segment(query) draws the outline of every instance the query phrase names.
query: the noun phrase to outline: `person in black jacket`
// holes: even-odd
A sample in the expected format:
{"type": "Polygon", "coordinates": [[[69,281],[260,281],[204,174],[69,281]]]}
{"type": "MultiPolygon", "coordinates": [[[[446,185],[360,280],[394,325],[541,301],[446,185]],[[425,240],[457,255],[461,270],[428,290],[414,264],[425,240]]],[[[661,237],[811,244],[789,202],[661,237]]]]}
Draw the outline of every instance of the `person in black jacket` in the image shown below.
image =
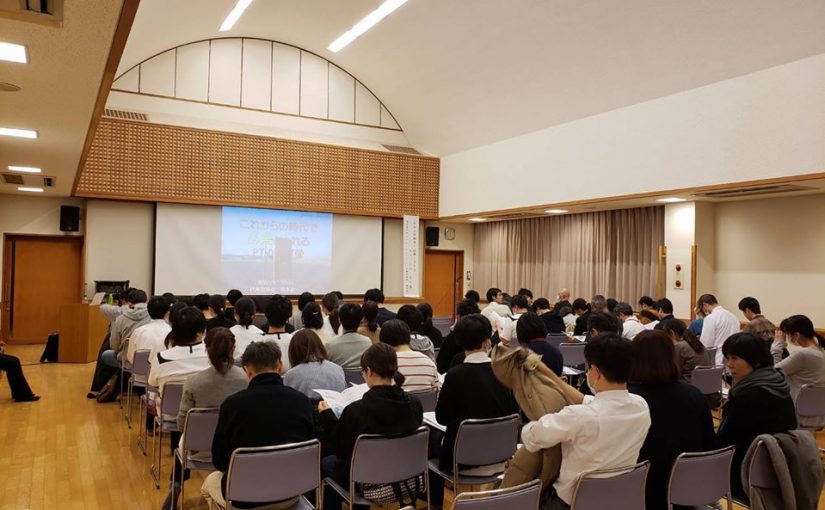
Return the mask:
{"type": "Polygon", "coordinates": [[[563,318],[558,311],[552,308],[549,302],[546,298],[539,298],[533,302],[533,310],[541,319],[544,322],[547,333],[565,333],[566,329],[563,318]]]}
{"type": "MultiPolygon", "coordinates": [[[[442,374],[447,372],[453,366],[463,361],[463,356],[460,362],[454,363],[456,356],[463,353],[463,349],[459,346],[455,332],[453,327],[448,335],[443,340],[442,345],[436,358],[437,371],[442,374]]],[[[476,301],[468,299],[460,302],[457,306],[457,315],[459,320],[463,317],[472,314],[476,314],[481,313],[476,301]]]]}
{"type": "Polygon", "coordinates": [[[578,298],[572,303],[573,312],[577,315],[574,332],[574,335],[585,335],[588,330],[588,320],[591,313],[590,307],[583,298],[578,298]]]}
{"type": "Polygon", "coordinates": [[[364,302],[371,301],[375,302],[379,307],[377,319],[378,324],[381,325],[385,322],[396,318],[396,313],[389,310],[384,307],[384,303],[385,297],[382,290],[374,288],[366,291],[364,298],[364,302]]]}
{"type": "MultiPolygon", "coordinates": [[[[248,388],[228,397],[222,404],[212,444],[212,461],[216,471],[207,476],[202,488],[203,495],[225,508],[225,476],[232,454],[237,448],[279,445],[309,440],[315,437],[313,409],[311,402],[305,395],[284,385],[280,374],[283,368],[280,349],[274,342],[253,342],[245,350],[242,357],[242,366],[250,381],[248,388]]],[[[253,508],[261,503],[252,505],[241,502],[232,502],[236,508],[253,508]]],[[[276,504],[285,508],[295,504],[294,499],[276,504]]]]}
{"type": "Polygon", "coordinates": [[[557,375],[561,376],[563,368],[563,356],[559,348],[555,345],[547,342],[547,332],[545,328],[545,322],[540,319],[542,318],[531,311],[522,315],[518,320],[516,326],[518,338],[522,339],[522,345],[542,356],[542,362],[557,375]]]}
{"type": "Polygon", "coordinates": [[[674,344],[668,335],[662,331],[647,330],[637,334],[631,344],[634,361],[628,390],[644,398],[648,405],[651,418],[651,425],[639,454],[639,461],[649,460],[651,464],[646,484],[646,510],[668,510],[667,494],[670,471],[677,456],[685,452],[700,452],[715,449],[716,440],[710,409],[702,392],[697,388],[680,381],[680,371],[676,361],[674,344]]]}
{"type": "Polygon", "coordinates": [[[204,312],[207,317],[206,324],[207,331],[219,327],[230,328],[236,324],[234,318],[230,319],[225,315],[224,308],[226,300],[224,296],[216,294],[209,297],[207,303],[208,311],[204,312]]]}
{"type": "Polygon", "coordinates": [[[428,337],[431,341],[435,349],[440,349],[443,343],[443,335],[433,324],[433,311],[432,306],[428,303],[424,302],[417,305],[416,307],[423,317],[424,321],[418,330],[419,334],[428,337]]]}
{"type": "Polygon", "coordinates": [[[717,432],[719,446],[736,445],[731,468],[731,488],[733,496],[748,501],[747,491],[743,488],[740,474],[743,460],[753,440],[759,435],[785,432],[797,428],[797,420],[794,403],[790,395],[790,385],[786,375],[773,367],[773,359],[767,343],[759,336],[748,333],[736,333],[728,338],[722,346],[727,368],[733,379],[734,383],[729,393],[729,398],[722,410],[722,419],[717,432]]]}
{"type": "MultiPolygon", "coordinates": [[[[361,366],[365,382],[370,389],[363,395],[362,399],[346,406],[339,420],[324,400],[319,403],[319,426],[323,432],[322,441],[325,448],[335,453],[322,459],[322,472],[343,486],[348,488],[351,460],[357,438],[360,434],[408,435],[416,431],[423,423],[423,408],[418,399],[401,390],[405,378],[399,371],[396,351],[389,344],[379,343],[369,347],[361,356],[361,366]]],[[[341,501],[335,490],[325,490],[325,508],[340,508],[341,501]]]]}

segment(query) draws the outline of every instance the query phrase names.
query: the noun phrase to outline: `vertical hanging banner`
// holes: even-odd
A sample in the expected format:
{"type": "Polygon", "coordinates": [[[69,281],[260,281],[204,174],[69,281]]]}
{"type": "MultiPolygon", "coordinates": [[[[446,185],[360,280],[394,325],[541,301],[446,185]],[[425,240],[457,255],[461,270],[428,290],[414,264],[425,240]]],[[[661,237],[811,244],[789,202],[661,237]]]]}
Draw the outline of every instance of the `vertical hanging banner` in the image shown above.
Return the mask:
{"type": "Polygon", "coordinates": [[[419,216],[403,215],[403,297],[420,297],[420,278],[419,255],[420,246],[419,239],[419,216]]]}

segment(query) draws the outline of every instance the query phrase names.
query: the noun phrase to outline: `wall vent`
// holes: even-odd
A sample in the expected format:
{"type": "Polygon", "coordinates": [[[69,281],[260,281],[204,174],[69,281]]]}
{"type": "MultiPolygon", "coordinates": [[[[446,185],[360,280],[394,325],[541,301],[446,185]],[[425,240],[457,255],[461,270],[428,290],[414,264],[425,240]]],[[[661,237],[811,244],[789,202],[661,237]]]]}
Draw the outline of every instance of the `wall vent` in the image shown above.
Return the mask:
{"type": "Polygon", "coordinates": [[[63,20],[64,8],[64,0],[0,0],[0,10],[6,17],[14,20],[56,26],[60,27],[63,20]]]}
{"type": "Polygon", "coordinates": [[[56,178],[51,176],[45,176],[41,179],[43,179],[43,186],[46,187],[54,187],[55,185],[56,178]]]}
{"type": "Polygon", "coordinates": [[[411,147],[398,146],[392,145],[382,144],[388,151],[412,155],[422,155],[422,153],[411,147]]]}
{"type": "Polygon", "coordinates": [[[126,111],[106,108],[104,111],[104,117],[136,121],[147,122],[149,117],[144,113],[126,111]]]}
{"type": "Polygon", "coordinates": [[[23,176],[16,174],[9,174],[3,173],[2,177],[5,184],[20,185],[24,184],[23,176]]]}
{"type": "Polygon", "coordinates": [[[794,192],[814,190],[815,188],[789,184],[778,184],[774,185],[768,185],[715,191],[711,191],[693,194],[693,196],[719,199],[744,197],[794,192]]]}

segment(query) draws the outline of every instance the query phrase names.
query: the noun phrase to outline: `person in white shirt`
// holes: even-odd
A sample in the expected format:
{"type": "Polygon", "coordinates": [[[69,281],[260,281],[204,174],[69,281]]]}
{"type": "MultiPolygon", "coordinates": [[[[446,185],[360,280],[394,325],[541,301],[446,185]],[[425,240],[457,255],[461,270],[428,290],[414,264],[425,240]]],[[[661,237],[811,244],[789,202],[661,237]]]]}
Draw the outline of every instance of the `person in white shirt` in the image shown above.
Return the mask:
{"type": "MultiPolygon", "coordinates": [[[[292,314],[292,305],[289,299],[281,295],[274,295],[269,301],[266,307],[265,313],[268,323],[268,328],[262,339],[275,342],[280,348],[282,353],[288,353],[292,334],[286,332],[286,324],[292,314]]],[[[282,360],[284,367],[284,372],[292,368],[289,363],[288,356],[284,356],[282,360]]]]}
{"type": "Polygon", "coordinates": [[[242,297],[236,301],[234,308],[235,319],[237,324],[229,329],[235,335],[235,360],[239,361],[248,345],[253,342],[262,340],[263,332],[257,327],[252,324],[256,313],[256,306],[254,300],[249,297],[242,297]]]}
{"type": "MultiPolygon", "coordinates": [[[[128,346],[127,357],[130,364],[134,364],[135,353],[139,350],[146,350],[157,353],[163,350],[164,342],[166,338],[171,331],[171,327],[167,321],[170,307],[169,303],[164,297],[156,296],[150,299],[147,305],[147,308],[151,321],[144,325],[139,327],[133,332],[128,346]]],[[[135,381],[143,383],[147,382],[147,376],[143,376],[135,374],[135,381]]]]}
{"type": "Polygon", "coordinates": [[[544,496],[541,508],[545,510],[569,510],[577,480],[581,474],[597,470],[634,466],[651,424],[648,405],[642,397],[627,392],[627,383],[633,365],[633,355],[630,342],[616,334],[602,334],[592,339],[586,346],[585,355],[588,364],[587,377],[589,386],[596,396],[585,396],[563,381],[541,363],[538,368],[554,381],[571,404],[554,414],[549,414],[523,427],[521,436],[524,447],[534,452],[561,444],[562,460],[559,477],[544,496]]]}
{"type": "Polygon", "coordinates": [[[734,314],[722,307],[714,296],[710,294],[703,294],[698,300],[698,307],[701,308],[705,316],[703,323],[702,334],[700,338],[701,342],[708,348],[717,348],[716,358],[715,362],[718,367],[724,363],[724,358],[721,348],[727,338],[741,330],[741,324],[734,314]]]}
{"type": "MultiPolygon", "coordinates": [[[[187,307],[180,311],[172,322],[171,336],[173,344],[170,348],[159,352],[150,369],[148,380],[149,385],[158,388],[159,392],[163,393],[165,385],[171,382],[183,382],[190,375],[208,368],[209,362],[203,339],[205,335],[205,318],[202,312],[194,307],[187,307]]],[[[173,416],[167,419],[174,419],[177,417],[173,416]]]]}
{"type": "Polygon", "coordinates": [[[516,295],[511,298],[511,315],[503,320],[503,328],[500,332],[500,337],[503,342],[511,347],[519,347],[516,329],[517,322],[521,315],[529,311],[529,304],[526,295],[516,295]]]}
{"type": "Polygon", "coordinates": [[[487,318],[495,328],[496,323],[493,319],[510,317],[511,312],[509,307],[503,303],[503,294],[501,290],[497,288],[490,288],[486,294],[488,303],[480,313],[487,318]]]}
{"type": "Polygon", "coordinates": [[[623,323],[622,337],[633,340],[637,334],[645,330],[645,327],[634,314],[631,306],[629,303],[621,302],[616,305],[614,310],[615,314],[623,323]]]}

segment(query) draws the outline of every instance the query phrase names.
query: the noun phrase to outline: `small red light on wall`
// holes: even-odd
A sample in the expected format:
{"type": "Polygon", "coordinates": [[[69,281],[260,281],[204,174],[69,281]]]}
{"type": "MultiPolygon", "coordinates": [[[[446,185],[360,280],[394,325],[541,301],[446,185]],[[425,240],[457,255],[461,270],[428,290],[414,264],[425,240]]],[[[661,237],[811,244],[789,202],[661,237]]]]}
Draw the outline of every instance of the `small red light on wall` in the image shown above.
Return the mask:
{"type": "Polygon", "coordinates": [[[677,272],[682,270],[682,268],[681,264],[676,264],[675,268],[677,272]]]}
{"type": "Polygon", "coordinates": [[[674,286],[677,288],[681,288],[682,287],[682,283],[681,280],[677,280],[674,282],[674,286]]]}

